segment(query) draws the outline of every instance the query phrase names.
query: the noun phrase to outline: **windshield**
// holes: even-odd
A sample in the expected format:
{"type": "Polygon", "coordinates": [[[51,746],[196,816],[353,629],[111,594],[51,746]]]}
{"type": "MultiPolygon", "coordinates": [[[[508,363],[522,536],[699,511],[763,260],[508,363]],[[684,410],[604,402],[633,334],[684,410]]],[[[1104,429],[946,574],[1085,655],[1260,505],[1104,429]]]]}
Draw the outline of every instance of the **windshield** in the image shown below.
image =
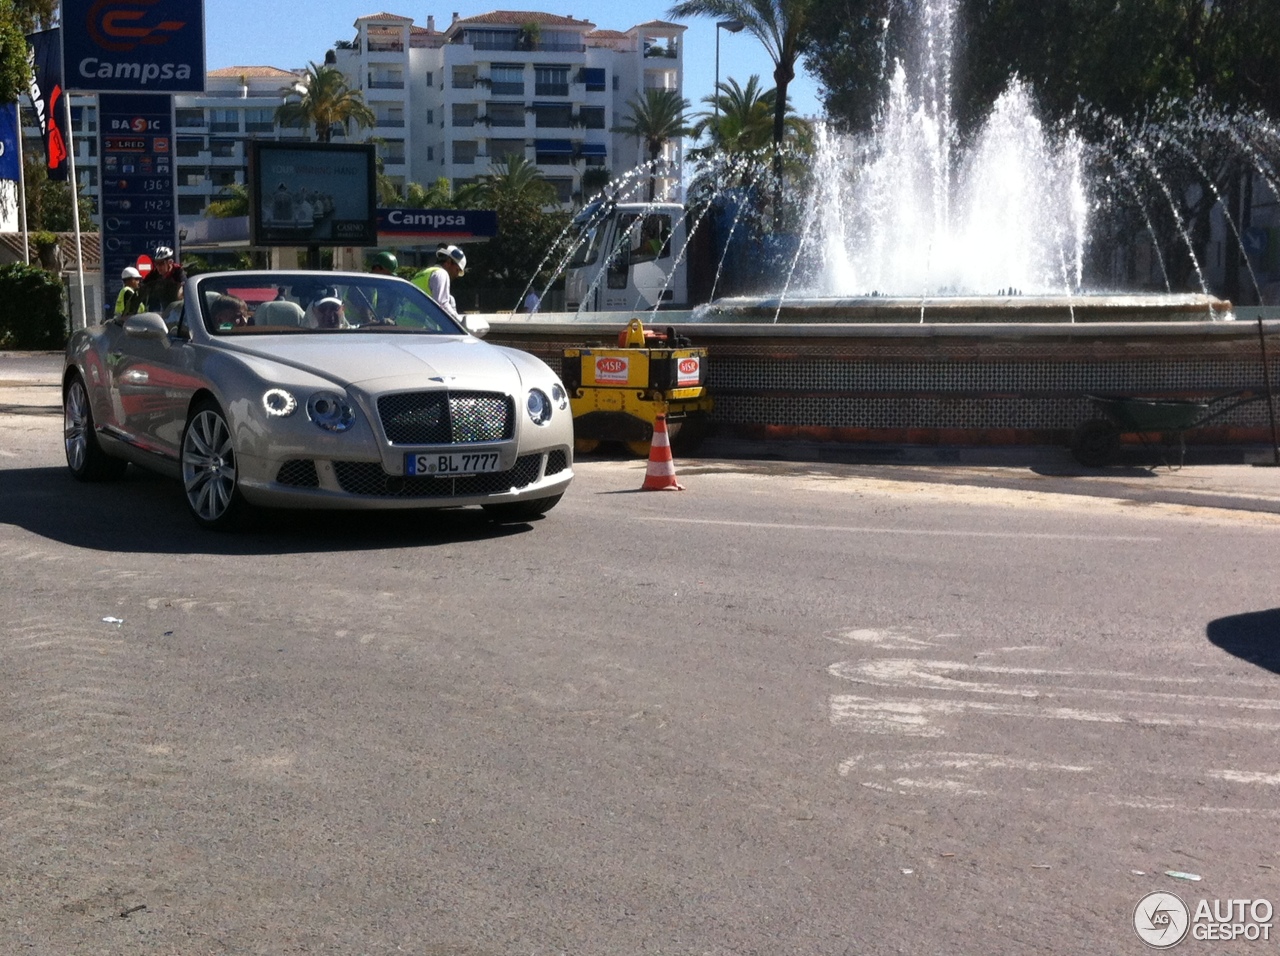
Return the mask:
{"type": "Polygon", "coordinates": [[[308,272],[304,273],[231,273],[204,277],[198,282],[200,313],[206,329],[213,335],[298,334],[335,334],[352,331],[397,333],[464,334],[464,330],[444,313],[426,293],[405,280],[387,276],[308,272]]]}

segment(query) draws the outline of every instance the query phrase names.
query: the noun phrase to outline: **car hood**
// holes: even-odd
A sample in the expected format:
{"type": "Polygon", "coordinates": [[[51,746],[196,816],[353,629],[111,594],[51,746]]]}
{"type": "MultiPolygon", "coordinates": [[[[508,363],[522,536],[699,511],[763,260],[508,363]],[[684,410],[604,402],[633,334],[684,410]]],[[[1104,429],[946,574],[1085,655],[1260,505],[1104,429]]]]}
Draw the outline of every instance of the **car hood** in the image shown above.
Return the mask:
{"type": "Polygon", "coordinates": [[[416,336],[396,334],[372,334],[313,337],[285,337],[270,343],[256,343],[243,351],[259,358],[301,370],[344,387],[353,387],[370,392],[407,388],[453,387],[516,390],[521,382],[515,365],[504,351],[475,339],[458,336],[416,336]]]}

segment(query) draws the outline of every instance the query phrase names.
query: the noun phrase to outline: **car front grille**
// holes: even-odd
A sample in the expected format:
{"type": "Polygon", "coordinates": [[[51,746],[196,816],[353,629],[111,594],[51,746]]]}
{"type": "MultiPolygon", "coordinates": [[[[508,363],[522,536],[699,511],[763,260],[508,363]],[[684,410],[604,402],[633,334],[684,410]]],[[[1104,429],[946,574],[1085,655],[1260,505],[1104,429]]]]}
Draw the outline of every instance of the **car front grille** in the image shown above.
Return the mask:
{"type": "Polygon", "coordinates": [[[542,462],[542,454],[520,456],[510,471],[453,478],[438,478],[430,476],[411,476],[389,475],[378,462],[333,462],[334,470],[342,491],[353,495],[395,498],[441,498],[468,497],[503,493],[513,488],[524,488],[538,480],[542,462]]]}
{"type": "Polygon", "coordinates": [[[310,488],[319,488],[318,474],[313,460],[290,460],[283,463],[278,471],[276,481],[280,484],[293,487],[310,488]]]}
{"type": "Polygon", "coordinates": [[[567,469],[568,465],[567,455],[564,450],[557,449],[549,452],[545,472],[546,477],[562,472],[567,469]]]}
{"type": "Polygon", "coordinates": [[[480,392],[452,392],[438,390],[388,395],[378,399],[378,413],[388,440],[394,445],[456,444],[509,440],[514,432],[514,403],[511,397],[502,393],[480,392]]]}

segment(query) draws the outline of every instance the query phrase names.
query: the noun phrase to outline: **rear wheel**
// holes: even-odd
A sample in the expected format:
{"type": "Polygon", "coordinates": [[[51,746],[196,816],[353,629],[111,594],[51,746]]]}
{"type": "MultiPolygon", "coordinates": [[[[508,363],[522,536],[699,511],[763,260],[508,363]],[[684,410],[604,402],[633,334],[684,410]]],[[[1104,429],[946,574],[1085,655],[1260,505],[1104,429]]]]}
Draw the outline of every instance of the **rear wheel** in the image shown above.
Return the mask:
{"type": "Polygon", "coordinates": [[[184,430],[181,448],[181,472],[186,501],[193,516],[200,525],[213,530],[233,530],[239,526],[248,509],[238,487],[238,468],[229,425],[224,414],[215,401],[205,400],[197,405],[184,430]]]}
{"type": "Polygon", "coordinates": [[[69,382],[64,398],[64,448],[68,467],[75,479],[86,482],[110,481],[121,477],[127,469],[127,461],[111,457],[104,452],[97,439],[88,394],[82,379],[77,373],[69,382]]]}
{"type": "Polygon", "coordinates": [[[556,506],[562,498],[562,494],[520,502],[486,505],[482,506],[491,519],[500,522],[519,522],[532,520],[542,516],[556,506]]]}
{"type": "Polygon", "coordinates": [[[1120,431],[1113,423],[1106,419],[1096,418],[1083,423],[1075,429],[1071,442],[1072,454],[1079,463],[1089,467],[1100,467],[1109,463],[1114,457],[1119,445],[1120,431]]]}

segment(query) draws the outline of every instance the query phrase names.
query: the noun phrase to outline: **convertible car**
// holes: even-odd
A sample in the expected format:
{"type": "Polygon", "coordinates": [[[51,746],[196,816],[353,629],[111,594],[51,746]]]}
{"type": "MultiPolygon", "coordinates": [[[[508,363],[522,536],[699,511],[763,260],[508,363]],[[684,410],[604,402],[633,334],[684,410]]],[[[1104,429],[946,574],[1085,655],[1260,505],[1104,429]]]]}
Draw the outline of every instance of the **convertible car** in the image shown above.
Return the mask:
{"type": "Polygon", "coordinates": [[[68,344],[63,381],[65,453],[71,473],[84,482],[120,477],[129,462],[179,478],[195,521],[216,530],[238,526],[250,507],[388,509],[482,506],[500,520],[531,520],[554,507],[572,480],[573,425],[567,392],[551,368],[527,353],[484,343],[485,322],[469,331],[449,318],[427,295],[406,280],[375,275],[300,271],[215,273],[187,279],[181,306],[166,317],[148,312],[77,331],[68,344]]]}

